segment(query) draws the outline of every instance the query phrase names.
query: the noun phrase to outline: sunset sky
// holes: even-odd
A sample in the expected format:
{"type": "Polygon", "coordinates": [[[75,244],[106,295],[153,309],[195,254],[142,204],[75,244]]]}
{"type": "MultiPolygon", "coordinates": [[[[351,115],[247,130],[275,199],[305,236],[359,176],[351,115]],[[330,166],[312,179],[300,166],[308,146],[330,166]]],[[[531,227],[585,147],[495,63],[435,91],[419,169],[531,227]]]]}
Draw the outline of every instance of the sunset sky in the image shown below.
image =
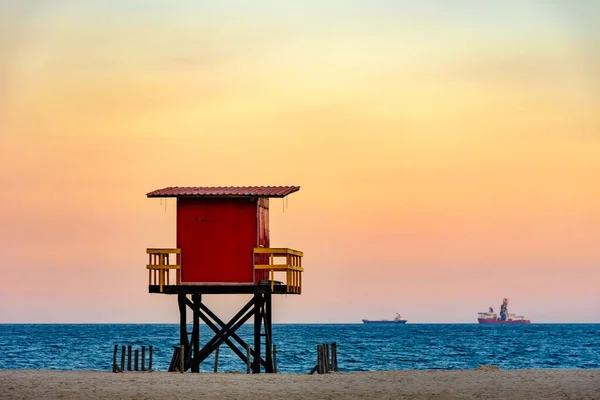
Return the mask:
{"type": "MultiPolygon", "coordinates": [[[[146,192],[168,186],[300,185],[302,190],[290,196],[285,210],[281,199],[271,201],[271,245],[305,251],[303,295],[275,298],[274,322],[360,322],[361,318],[392,318],[398,311],[411,322],[476,322],[477,313],[510,298],[510,312],[527,315],[535,322],[600,322],[600,39],[600,2],[488,1],[212,1],[0,1],[0,275],[0,322],[178,322],[176,297],[147,294],[146,247],[175,247],[175,200],[146,199],[146,192]]],[[[243,296],[207,297],[208,304],[225,316],[234,314],[245,302],[243,296]]]]}

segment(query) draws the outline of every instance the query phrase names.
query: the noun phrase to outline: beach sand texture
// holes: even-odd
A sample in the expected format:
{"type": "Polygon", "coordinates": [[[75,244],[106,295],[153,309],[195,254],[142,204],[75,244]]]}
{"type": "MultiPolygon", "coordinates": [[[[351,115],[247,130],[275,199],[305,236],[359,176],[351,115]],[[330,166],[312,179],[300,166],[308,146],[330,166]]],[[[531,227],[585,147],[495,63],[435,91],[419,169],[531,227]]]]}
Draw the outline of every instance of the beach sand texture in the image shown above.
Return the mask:
{"type": "Polygon", "coordinates": [[[600,399],[600,369],[581,370],[498,370],[491,368],[481,368],[477,370],[439,370],[336,373],[324,375],[280,374],[247,375],[240,373],[217,373],[185,374],[162,372],[131,372],[119,373],[92,371],[5,370],[0,371],[0,398],[5,399],[262,399],[304,400],[309,399],[600,399]]]}

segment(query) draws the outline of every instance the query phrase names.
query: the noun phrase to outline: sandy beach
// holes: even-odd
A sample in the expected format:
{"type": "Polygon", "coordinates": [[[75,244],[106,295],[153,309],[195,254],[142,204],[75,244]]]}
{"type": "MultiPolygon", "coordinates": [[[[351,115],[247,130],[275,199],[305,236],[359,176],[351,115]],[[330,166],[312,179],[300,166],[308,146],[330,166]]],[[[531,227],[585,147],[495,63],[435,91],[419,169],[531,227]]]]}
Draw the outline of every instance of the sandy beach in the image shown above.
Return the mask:
{"type": "Polygon", "coordinates": [[[500,370],[481,368],[477,370],[442,371],[438,370],[337,373],[325,375],[273,374],[248,375],[239,373],[218,373],[185,374],[161,372],[132,372],[120,373],[89,371],[0,370],[0,398],[5,399],[219,399],[331,399],[523,399],[600,399],[600,370],[500,370]]]}

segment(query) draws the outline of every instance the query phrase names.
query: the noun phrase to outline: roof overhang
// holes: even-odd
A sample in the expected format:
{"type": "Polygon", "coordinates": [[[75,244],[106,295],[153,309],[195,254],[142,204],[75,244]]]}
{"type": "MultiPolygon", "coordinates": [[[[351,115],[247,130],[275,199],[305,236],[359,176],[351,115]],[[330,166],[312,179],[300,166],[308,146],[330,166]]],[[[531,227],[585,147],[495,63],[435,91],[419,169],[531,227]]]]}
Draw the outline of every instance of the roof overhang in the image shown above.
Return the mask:
{"type": "Polygon", "coordinates": [[[145,195],[149,198],[161,198],[174,197],[178,198],[185,197],[201,197],[214,198],[237,197],[245,197],[282,198],[299,190],[300,186],[232,186],[228,187],[169,187],[152,191],[145,195]]]}

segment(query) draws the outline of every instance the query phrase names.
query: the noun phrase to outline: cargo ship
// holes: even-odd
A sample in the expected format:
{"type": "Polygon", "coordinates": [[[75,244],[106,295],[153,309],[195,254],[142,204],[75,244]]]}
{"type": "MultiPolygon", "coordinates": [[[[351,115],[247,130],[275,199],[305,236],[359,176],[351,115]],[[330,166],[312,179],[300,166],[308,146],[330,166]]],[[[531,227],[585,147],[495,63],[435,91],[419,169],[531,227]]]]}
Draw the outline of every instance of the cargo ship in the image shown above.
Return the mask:
{"type": "Polygon", "coordinates": [[[504,298],[501,306],[501,310],[499,316],[494,312],[493,307],[489,307],[489,312],[482,312],[478,313],[478,322],[481,324],[530,324],[531,321],[525,316],[517,316],[513,314],[508,313],[508,299],[504,298]]]}
{"type": "Polygon", "coordinates": [[[362,320],[364,324],[406,324],[407,320],[402,318],[400,314],[397,314],[395,318],[392,320],[370,320],[364,319],[362,320]]]}

